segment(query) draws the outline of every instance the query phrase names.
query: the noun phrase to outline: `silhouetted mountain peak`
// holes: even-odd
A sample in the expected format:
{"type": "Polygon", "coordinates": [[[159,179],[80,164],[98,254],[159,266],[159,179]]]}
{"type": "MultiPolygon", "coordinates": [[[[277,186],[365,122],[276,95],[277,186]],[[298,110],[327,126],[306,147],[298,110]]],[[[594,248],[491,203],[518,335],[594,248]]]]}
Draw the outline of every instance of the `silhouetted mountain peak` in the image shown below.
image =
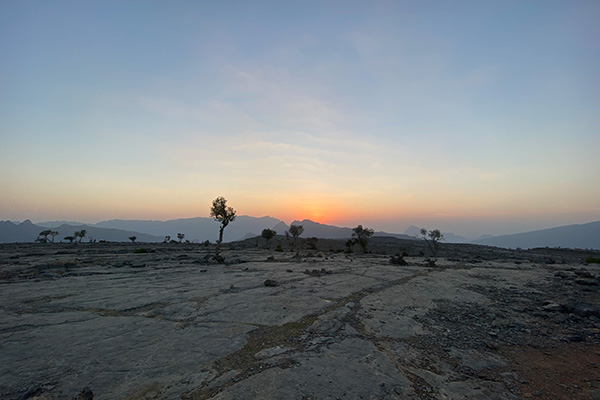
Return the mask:
{"type": "Polygon", "coordinates": [[[289,226],[287,225],[282,221],[281,221],[271,228],[272,230],[276,231],[277,234],[281,235],[285,234],[285,232],[289,230],[289,226]]]}
{"type": "Polygon", "coordinates": [[[414,237],[420,237],[420,230],[422,229],[414,225],[410,225],[404,232],[404,234],[414,237]]]}

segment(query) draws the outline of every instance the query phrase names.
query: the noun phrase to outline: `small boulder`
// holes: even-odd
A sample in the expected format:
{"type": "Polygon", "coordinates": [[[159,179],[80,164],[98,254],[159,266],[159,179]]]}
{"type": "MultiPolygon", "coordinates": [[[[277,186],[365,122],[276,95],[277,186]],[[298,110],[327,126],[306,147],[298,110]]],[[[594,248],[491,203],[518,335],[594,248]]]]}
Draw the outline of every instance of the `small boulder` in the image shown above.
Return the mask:
{"type": "Polygon", "coordinates": [[[268,279],[264,281],[264,286],[271,287],[273,287],[278,286],[278,282],[274,280],[268,279]]]}
{"type": "Polygon", "coordinates": [[[390,258],[390,263],[394,265],[408,266],[408,264],[404,259],[402,255],[398,254],[395,255],[390,258]]]}
{"type": "Polygon", "coordinates": [[[591,316],[600,317],[600,309],[594,305],[589,303],[581,302],[574,303],[563,305],[563,312],[570,313],[577,315],[581,317],[589,317],[591,316]]]}
{"type": "Polygon", "coordinates": [[[559,312],[563,310],[563,306],[557,303],[547,303],[549,304],[545,304],[542,308],[543,311],[550,312],[559,312]]]}
{"type": "Polygon", "coordinates": [[[594,277],[592,273],[590,273],[587,269],[583,268],[580,269],[575,271],[575,274],[578,276],[582,278],[592,278],[594,277]]]}
{"type": "Polygon", "coordinates": [[[86,386],[82,390],[77,396],[72,399],[76,400],[93,400],[94,396],[93,393],[90,388],[86,386]]]}

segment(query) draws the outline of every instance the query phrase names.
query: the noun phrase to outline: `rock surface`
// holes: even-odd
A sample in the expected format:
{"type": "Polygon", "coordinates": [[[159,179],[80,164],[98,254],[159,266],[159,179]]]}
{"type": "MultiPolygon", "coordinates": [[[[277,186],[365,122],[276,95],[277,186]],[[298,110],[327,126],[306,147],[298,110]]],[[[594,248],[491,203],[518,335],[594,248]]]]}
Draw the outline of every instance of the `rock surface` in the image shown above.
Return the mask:
{"type": "Polygon", "coordinates": [[[527,398],[590,399],[600,391],[600,290],[598,284],[600,265],[580,266],[579,254],[562,253],[563,261],[549,264],[538,261],[558,255],[484,249],[485,258],[472,246],[455,246],[452,255],[438,260],[436,268],[423,267],[424,257],[403,257],[408,265],[393,265],[385,254],[302,253],[274,253],[256,248],[223,249],[224,263],[211,262],[210,250],[198,245],[152,244],[140,253],[135,245],[107,244],[58,245],[41,244],[0,245],[0,398],[5,399],[313,399],[516,399],[527,398]]]}

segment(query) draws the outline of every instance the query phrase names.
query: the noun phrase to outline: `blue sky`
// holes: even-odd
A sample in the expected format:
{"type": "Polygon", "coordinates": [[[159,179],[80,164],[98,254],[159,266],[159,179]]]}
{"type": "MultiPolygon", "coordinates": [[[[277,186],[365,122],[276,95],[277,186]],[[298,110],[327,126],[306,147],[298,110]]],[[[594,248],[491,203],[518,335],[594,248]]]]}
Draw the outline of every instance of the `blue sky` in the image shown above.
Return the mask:
{"type": "Polygon", "coordinates": [[[0,19],[0,185],[0,219],[23,220],[75,219],[92,222],[112,218],[165,219],[208,215],[211,199],[223,194],[241,214],[276,217],[288,221],[306,218],[339,225],[361,224],[390,231],[401,231],[411,224],[445,229],[469,236],[506,233],[600,219],[599,151],[600,101],[600,5],[597,1],[317,2],[219,2],[3,1],[0,19]]]}

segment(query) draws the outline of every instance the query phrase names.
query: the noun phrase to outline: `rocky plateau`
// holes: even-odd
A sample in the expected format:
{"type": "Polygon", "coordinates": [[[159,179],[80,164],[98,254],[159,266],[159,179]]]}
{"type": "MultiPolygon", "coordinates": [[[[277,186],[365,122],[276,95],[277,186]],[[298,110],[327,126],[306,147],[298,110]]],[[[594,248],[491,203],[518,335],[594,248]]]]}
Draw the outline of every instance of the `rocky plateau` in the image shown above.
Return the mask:
{"type": "Polygon", "coordinates": [[[585,264],[586,256],[598,257],[598,252],[562,249],[507,250],[473,245],[443,245],[435,267],[425,264],[424,248],[421,243],[381,238],[372,242],[370,254],[343,253],[343,243],[320,241],[317,248],[278,252],[266,249],[256,240],[228,244],[222,252],[225,262],[214,262],[212,245],[115,243],[49,244],[0,244],[0,398],[5,399],[420,399],[600,399],[600,264],[585,264]],[[389,262],[394,254],[403,254],[407,265],[389,262]]]}

